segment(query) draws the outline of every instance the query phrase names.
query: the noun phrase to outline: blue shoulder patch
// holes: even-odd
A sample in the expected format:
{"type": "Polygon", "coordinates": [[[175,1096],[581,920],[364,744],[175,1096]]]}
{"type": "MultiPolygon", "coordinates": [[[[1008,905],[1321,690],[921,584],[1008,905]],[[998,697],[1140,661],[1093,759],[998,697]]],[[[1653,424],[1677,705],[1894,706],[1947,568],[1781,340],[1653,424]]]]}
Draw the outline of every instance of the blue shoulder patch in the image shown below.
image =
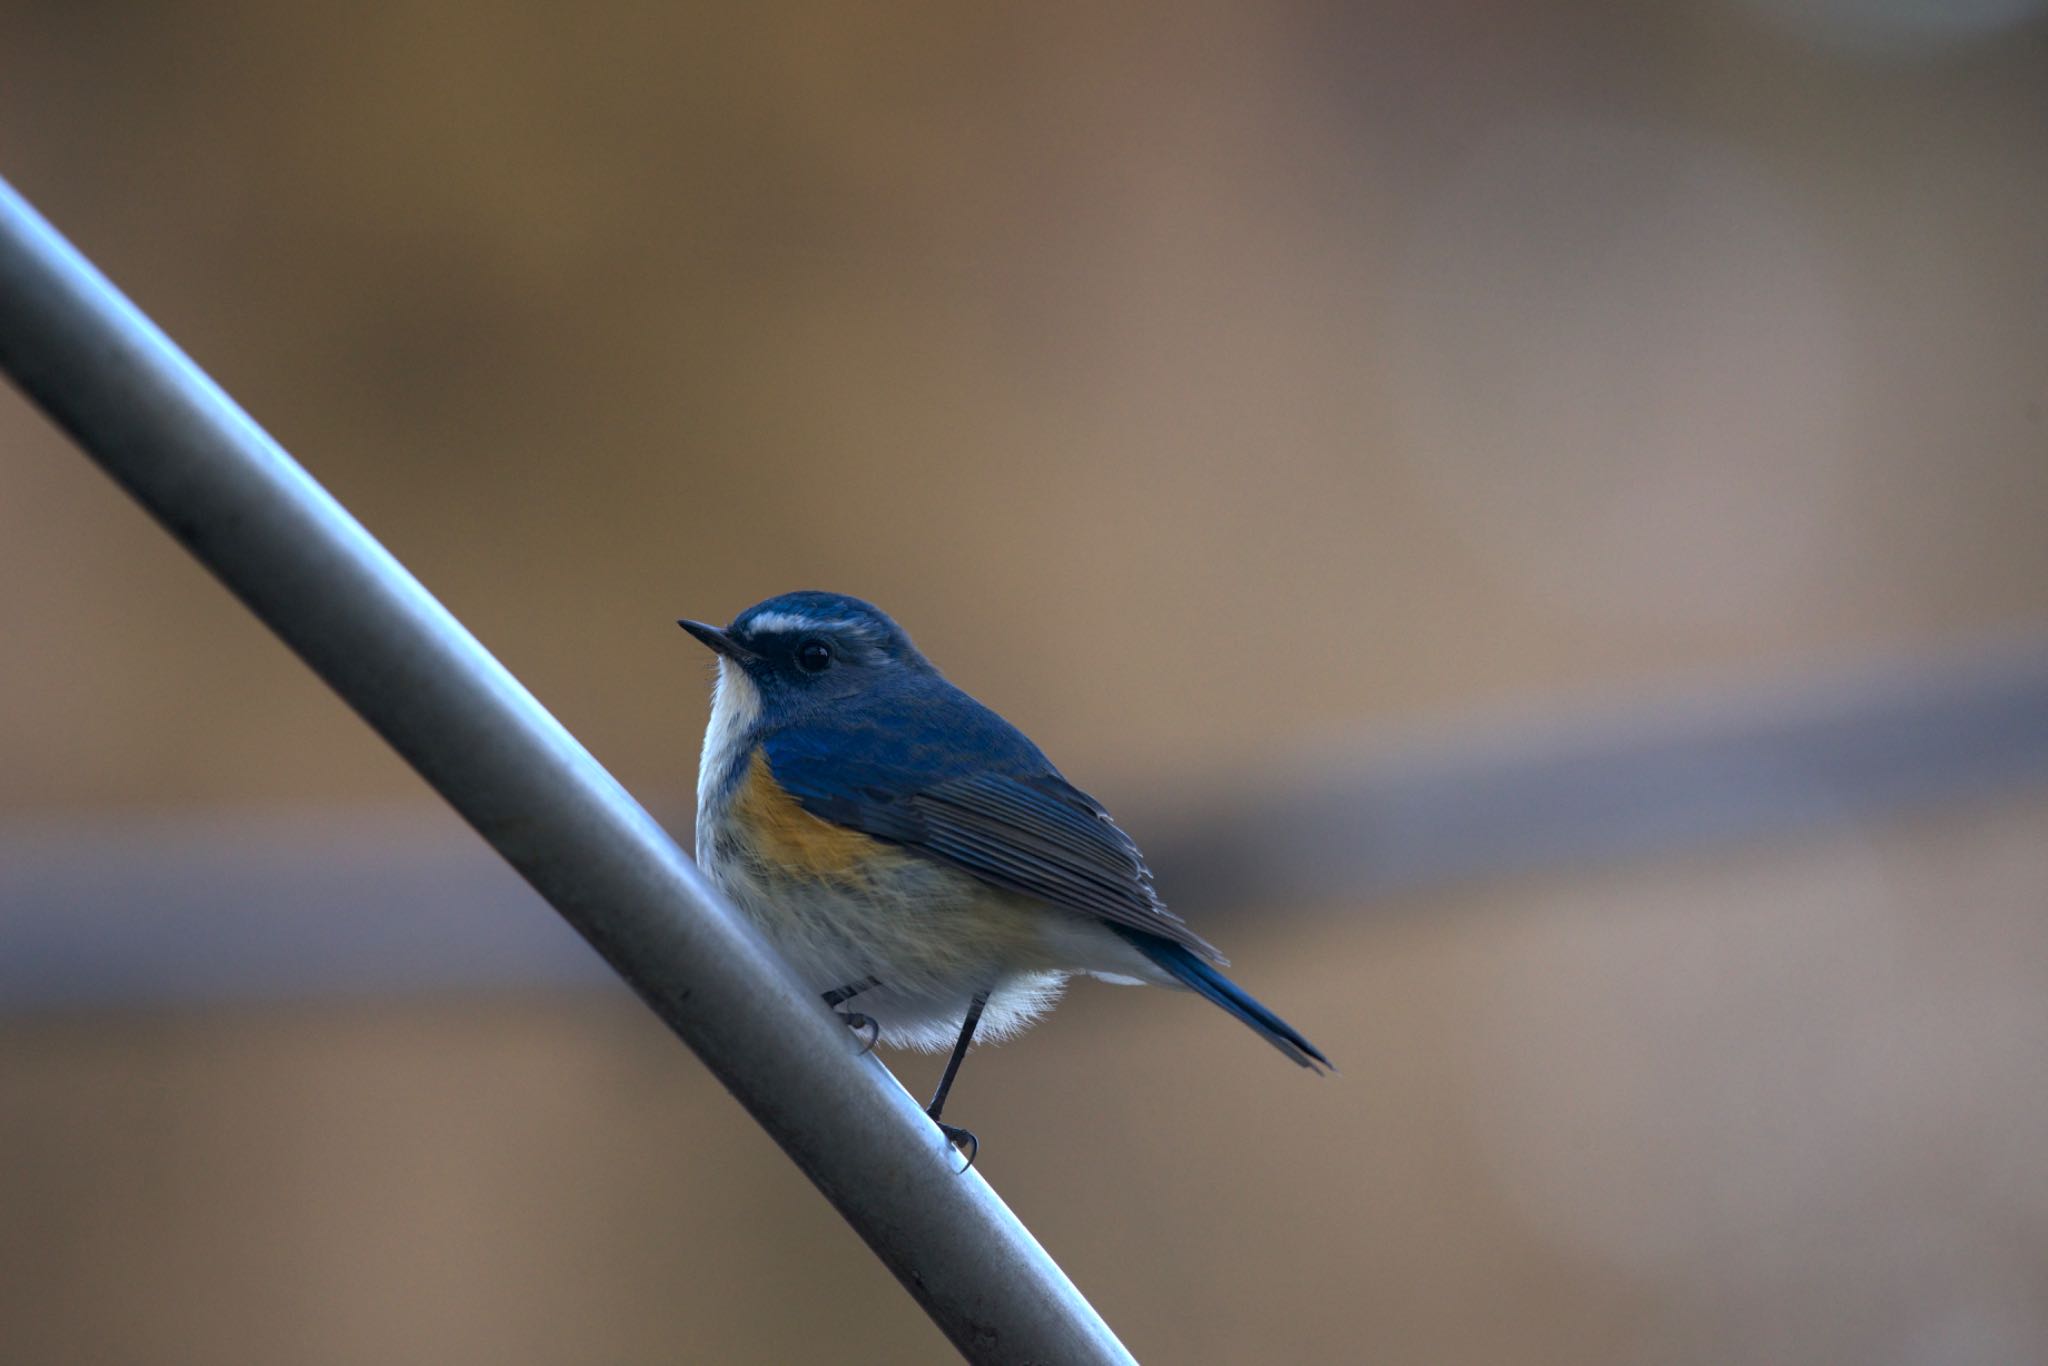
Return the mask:
{"type": "Polygon", "coordinates": [[[788,790],[805,800],[901,799],[950,778],[989,771],[1020,777],[1059,775],[1040,750],[1014,726],[939,676],[906,676],[899,687],[863,696],[855,707],[842,707],[768,734],[763,742],[777,778],[788,790]]]}

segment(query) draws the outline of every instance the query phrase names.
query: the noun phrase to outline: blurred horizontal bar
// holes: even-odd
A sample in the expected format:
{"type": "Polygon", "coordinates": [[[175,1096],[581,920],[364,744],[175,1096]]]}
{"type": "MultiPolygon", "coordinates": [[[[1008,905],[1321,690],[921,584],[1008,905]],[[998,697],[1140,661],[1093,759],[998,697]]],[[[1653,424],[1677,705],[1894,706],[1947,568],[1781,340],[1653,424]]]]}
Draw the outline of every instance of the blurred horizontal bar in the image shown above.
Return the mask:
{"type": "Polygon", "coordinates": [[[442,809],[340,808],[209,813],[85,824],[36,824],[0,829],[0,1009],[159,1003],[207,999],[280,1000],[310,995],[617,983],[607,966],[511,869],[482,850],[466,827],[442,809]]]}
{"type": "Polygon", "coordinates": [[[1939,655],[1893,658],[1796,678],[1521,718],[1455,718],[1394,739],[1318,748],[1318,757],[1277,782],[1245,784],[1252,796],[1212,811],[1172,842],[1147,841],[1162,889],[1176,906],[1359,901],[1423,891],[1439,884],[1649,857],[1737,839],[1808,835],[1930,806],[2048,787],[2048,633],[1951,646],[1939,655]]]}
{"type": "MultiPolygon", "coordinates": [[[[1316,763],[1246,782],[1257,797],[1148,820],[1138,800],[1134,820],[1170,900],[1211,926],[1234,910],[1360,906],[1468,880],[1639,858],[1743,838],[1801,836],[1937,805],[2048,787],[2048,638],[1962,647],[1941,658],[1880,661],[1792,682],[1514,718],[1448,720],[1419,730],[1320,748],[1316,763]]],[[[611,981],[599,960],[502,864],[485,856],[451,814],[435,809],[229,812],[95,823],[0,826],[0,1009],[416,990],[584,986],[611,981]]],[[[669,825],[687,829],[687,808],[676,805],[669,825]]]]}

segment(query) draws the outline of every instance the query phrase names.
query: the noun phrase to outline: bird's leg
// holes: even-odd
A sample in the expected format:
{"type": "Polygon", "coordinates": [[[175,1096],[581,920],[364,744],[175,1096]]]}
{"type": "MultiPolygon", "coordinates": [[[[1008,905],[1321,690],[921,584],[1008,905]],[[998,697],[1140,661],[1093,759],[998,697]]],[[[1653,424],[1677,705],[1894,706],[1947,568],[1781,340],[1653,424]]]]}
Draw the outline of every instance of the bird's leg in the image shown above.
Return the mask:
{"type": "MultiPolygon", "coordinates": [[[[871,1051],[879,1039],[879,1024],[870,1017],[855,1011],[839,1011],[840,1018],[862,1038],[862,1054],[871,1051]]],[[[859,981],[824,992],[823,999],[828,1006],[834,1008],[864,991],[881,985],[879,979],[871,975],[859,981]]]]}
{"type": "Polygon", "coordinates": [[[962,1061],[967,1053],[989,995],[987,989],[974,994],[965,1016],[962,1028],[942,1077],[926,1112],[951,1144],[965,1150],[967,1162],[962,1171],[971,1168],[978,1153],[978,1139],[971,1131],[943,1123],[940,1117],[946,1099],[962,1061]]]}

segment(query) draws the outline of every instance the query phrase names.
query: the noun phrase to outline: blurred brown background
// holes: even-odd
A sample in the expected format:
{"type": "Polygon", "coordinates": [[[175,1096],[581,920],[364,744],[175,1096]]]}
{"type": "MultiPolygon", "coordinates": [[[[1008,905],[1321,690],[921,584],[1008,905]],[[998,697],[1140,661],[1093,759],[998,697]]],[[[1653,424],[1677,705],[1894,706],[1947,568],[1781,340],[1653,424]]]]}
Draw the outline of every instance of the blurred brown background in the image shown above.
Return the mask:
{"type": "MultiPolygon", "coordinates": [[[[2048,23],[2037,0],[1725,0],[1675,5],[837,7],[0,5],[0,168],[396,552],[629,785],[685,831],[708,672],[670,624],[806,585],[868,595],[1112,806],[1176,830],[1239,790],[1282,790],[1304,764],[1547,734],[1659,697],[1768,699],[1779,681],[1868,677],[2048,631],[2048,23]]],[[[1024,1041],[976,1055],[953,1106],[985,1139],[984,1170],[1143,1360],[1996,1363],[2048,1357],[2048,782],[2020,783],[1788,829],[1781,834],[1352,896],[1203,908],[1247,983],[1338,1059],[1343,1076],[1314,1083],[1194,1000],[1086,985],[1024,1041]]],[[[482,867],[487,855],[372,736],[23,402],[0,404],[0,850],[134,875],[62,954],[18,927],[73,924],[0,871],[0,939],[50,992],[0,1005],[0,1357],[10,1362],[944,1361],[938,1335],[696,1063],[618,990],[518,969],[441,983],[366,968],[343,990],[297,990],[321,965],[293,962],[325,831],[395,830],[482,867]],[[239,902],[190,953],[229,965],[204,992],[141,978],[70,992],[154,926],[151,888],[206,901],[226,859],[178,853],[193,830],[236,832],[284,894],[239,902]]],[[[363,909],[438,934],[434,895],[363,909]]],[[[545,924],[507,885],[504,924],[545,924]]],[[[936,1065],[892,1058],[915,1091],[936,1065]]]]}

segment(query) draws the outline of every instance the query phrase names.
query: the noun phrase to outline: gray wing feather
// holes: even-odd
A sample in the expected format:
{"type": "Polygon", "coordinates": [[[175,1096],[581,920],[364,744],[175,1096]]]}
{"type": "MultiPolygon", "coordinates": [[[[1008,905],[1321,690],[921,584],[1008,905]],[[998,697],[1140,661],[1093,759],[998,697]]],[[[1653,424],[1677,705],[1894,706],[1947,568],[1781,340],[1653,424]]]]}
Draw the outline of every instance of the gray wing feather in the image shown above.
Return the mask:
{"type": "Polygon", "coordinates": [[[1162,903],[1138,847],[1093,799],[1057,777],[1026,780],[985,773],[949,779],[910,795],[903,802],[916,817],[917,835],[905,841],[996,885],[1180,943],[1219,966],[1227,960],[1162,903]]]}

